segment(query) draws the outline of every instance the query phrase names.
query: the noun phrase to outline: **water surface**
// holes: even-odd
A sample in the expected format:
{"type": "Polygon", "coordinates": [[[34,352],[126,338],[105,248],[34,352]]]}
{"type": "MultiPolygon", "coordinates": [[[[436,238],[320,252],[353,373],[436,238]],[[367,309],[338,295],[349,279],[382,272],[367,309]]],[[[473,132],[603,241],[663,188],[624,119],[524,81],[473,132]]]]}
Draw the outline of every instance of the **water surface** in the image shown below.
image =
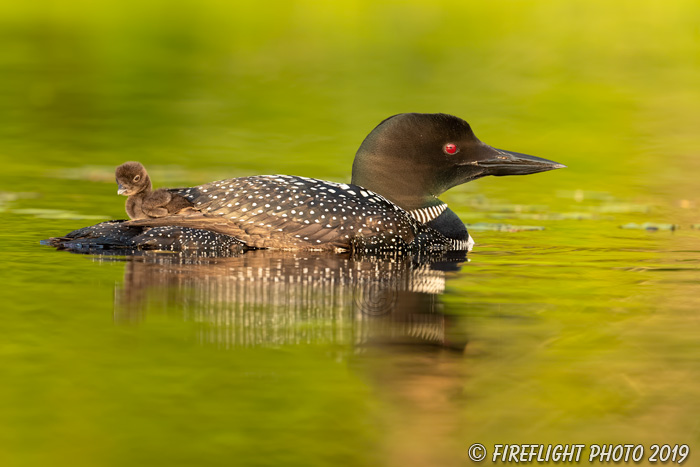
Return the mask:
{"type": "Polygon", "coordinates": [[[697,190],[700,67],[697,34],[698,5],[690,1],[667,3],[541,2],[537,4],[453,2],[356,2],[327,6],[287,1],[272,8],[205,2],[127,2],[51,5],[1,5],[0,100],[0,249],[2,261],[0,368],[0,462],[3,466],[194,465],[469,465],[466,448],[473,443],[688,443],[692,460],[700,447],[700,323],[698,319],[700,243],[697,190]],[[468,225],[477,245],[468,258],[400,258],[393,260],[299,253],[253,252],[230,258],[195,258],[162,253],[132,257],[76,255],[38,245],[42,239],[104,220],[124,217],[123,198],[117,197],[112,169],[125,160],[140,160],[148,167],[156,186],[185,186],[236,176],[285,172],[347,183],[354,152],[363,138],[382,118],[403,111],[442,111],[468,118],[479,138],[495,146],[558,160],[570,168],[533,176],[484,179],[452,190],[443,197],[468,225]]]}

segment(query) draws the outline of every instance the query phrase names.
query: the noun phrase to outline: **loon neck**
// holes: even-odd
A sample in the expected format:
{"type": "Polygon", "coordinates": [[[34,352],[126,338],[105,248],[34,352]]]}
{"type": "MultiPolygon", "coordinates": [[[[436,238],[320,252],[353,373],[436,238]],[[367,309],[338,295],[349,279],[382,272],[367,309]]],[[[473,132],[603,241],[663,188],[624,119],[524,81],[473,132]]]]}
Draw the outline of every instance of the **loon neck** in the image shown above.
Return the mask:
{"type": "Polygon", "coordinates": [[[427,207],[440,203],[437,197],[441,192],[436,192],[428,188],[432,183],[433,168],[428,165],[418,164],[409,164],[396,158],[386,157],[379,157],[373,153],[359,152],[353,163],[351,183],[365,188],[379,194],[395,204],[408,211],[427,207]]]}
{"type": "Polygon", "coordinates": [[[424,224],[432,221],[439,217],[448,207],[446,203],[436,200],[438,204],[435,204],[416,209],[412,209],[408,211],[411,216],[418,221],[424,223],[424,224]]]}
{"type": "Polygon", "coordinates": [[[136,193],[133,194],[128,196],[129,199],[136,200],[142,200],[151,195],[152,191],[152,186],[149,182],[146,186],[136,193]]]}
{"type": "Polygon", "coordinates": [[[152,183],[149,176],[147,174],[144,181],[143,186],[143,187],[139,192],[133,195],[133,196],[144,197],[148,195],[153,191],[152,188],[152,183]]]}

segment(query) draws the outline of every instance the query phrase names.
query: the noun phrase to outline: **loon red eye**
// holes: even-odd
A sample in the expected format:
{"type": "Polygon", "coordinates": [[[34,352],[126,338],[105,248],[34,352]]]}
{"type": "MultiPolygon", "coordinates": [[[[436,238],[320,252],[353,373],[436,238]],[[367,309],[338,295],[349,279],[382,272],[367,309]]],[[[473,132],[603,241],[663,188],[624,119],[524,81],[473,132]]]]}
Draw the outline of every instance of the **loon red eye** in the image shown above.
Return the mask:
{"type": "Polygon", "coordinates": [[[445,153],[450,154],[454,154],[458,152],[458,149],[456,145],[452,143],[447,143],[444,147],[444,149],[445,153]]]}

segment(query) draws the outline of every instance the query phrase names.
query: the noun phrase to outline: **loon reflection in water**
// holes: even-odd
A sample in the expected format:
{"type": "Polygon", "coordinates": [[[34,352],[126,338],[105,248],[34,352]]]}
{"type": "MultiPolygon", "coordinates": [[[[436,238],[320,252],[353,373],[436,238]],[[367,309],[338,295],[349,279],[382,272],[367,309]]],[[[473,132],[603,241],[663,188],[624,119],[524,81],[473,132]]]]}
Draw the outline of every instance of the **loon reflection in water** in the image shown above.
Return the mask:
{"type": "Polygon", "coordinates": [[[448,272],[459,270],[466,257],[463,251],[437,257],[400,256],[396,258],[356,257],[308,252],[278,252],[259,250],[227,258],[188,257],[181,255],[146,254],[127,260],[124,283],[117,288],[115,299],[115,320],[124,322],[143,319],[145,313],[158,312],[158,308],[181,310],[185,319],[199,322],[202,341],[226,346],[270,346],[310,343],[352,344],[359,348],[370,345],[399,344],[426,345],[463,350],[467,341],[452,328],[453,320],[445,311],[438,295],[444,292],[448,272]]]}

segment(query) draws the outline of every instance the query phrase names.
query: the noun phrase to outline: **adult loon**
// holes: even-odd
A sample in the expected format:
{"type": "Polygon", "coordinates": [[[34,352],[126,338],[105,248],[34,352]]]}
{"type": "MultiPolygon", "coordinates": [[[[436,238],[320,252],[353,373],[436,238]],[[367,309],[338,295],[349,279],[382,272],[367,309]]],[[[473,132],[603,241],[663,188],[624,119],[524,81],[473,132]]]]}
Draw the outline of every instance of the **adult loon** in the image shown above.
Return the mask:
{"type": "Polygon", "coordinates": [[[302,177],[282,175],[242,177],[214,182],[195,187],[168,190],[192,203],[192,208],[163,217],[104,223],[78,230],[63,237],[48,240],[55,246],[76,245],[177,250],[196,248],[210,250],[218,248],[255,248],[345,250],[366,252],[471,250],[473,242],[465,226],[457,216],[438,196],[450,188],[489,175],[497,176],[530,174],[565,167],[561,164],[541,158],[493,148],[477,139],[468,123],[457,117],[445,114],[404,113],[390,117],[383,121],[366,137],[355,156],[350,185],[302,177]]]}

